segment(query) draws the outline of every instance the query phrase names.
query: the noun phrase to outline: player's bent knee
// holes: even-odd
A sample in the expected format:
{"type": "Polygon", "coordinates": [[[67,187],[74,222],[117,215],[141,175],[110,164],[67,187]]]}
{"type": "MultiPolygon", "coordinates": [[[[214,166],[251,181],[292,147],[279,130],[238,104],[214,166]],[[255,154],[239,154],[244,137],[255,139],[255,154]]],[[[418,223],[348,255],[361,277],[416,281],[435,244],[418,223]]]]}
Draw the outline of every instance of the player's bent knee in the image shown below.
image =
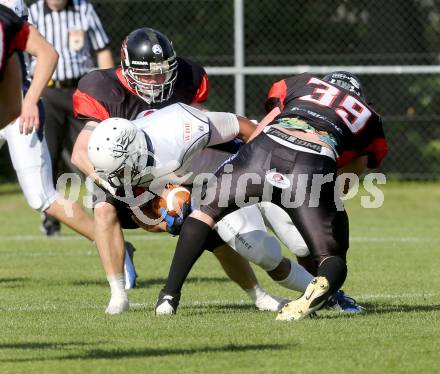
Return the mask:
{"type": "Polygon", "coordinates": [[[118,218],[116,208],[112,205],[106,202],[99,202],[94,208],[94,218],[96,223],[103,225],[109,225],[114,223],[117,222],[118,218]]]}
{"type": "Polygon", "coordinates": [[[306,257],[310,255],[310,253],[309,249],[305,243],[299,243],[301,244],[295,243],[294,243],[291,245],[288,244],[290,243],[284,243],[292,253],[298,257],[306,257]]]}
{"type": "Polygon", "coordinates": [[[270,271],[274,269],[279,265],[283,258],[280,245],[277,239],[263,231],[253,231],[242,235],[241,235],[235,239],[235,246],[238,253],[253,263],[259,266],[266,271],[270,271]]]}
{"type": "Polygon", "coordinates": [[[40,212],[44,212],[48,210],[51,206],[57,199],[59,195],[58,193],[57,193],[52,196],[47,196],[43,194],[27,195],[25,195],[28,204],[31,208],[40,212]]]}

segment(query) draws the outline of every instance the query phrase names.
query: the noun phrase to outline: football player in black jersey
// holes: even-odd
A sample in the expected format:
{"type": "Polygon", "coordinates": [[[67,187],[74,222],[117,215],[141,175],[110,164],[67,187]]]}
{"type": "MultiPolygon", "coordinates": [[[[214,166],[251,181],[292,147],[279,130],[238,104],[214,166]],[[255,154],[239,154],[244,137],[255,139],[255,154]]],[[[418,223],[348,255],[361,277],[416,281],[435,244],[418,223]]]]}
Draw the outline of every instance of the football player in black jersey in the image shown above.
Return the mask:
{"type": "Polygon", "coordinates": [[[225,215],[239,208],[236,200],[247,201],[249,197],[270,201],[286,211],[308,246],[317,268],[317,276],[311,281],[304,294],[298,299],[287,304],[279,313],[277,320],[299,320],[322,307],[331,295],[341,287],[347,275],[346,254],[348,247],[348,218],[336,190],[337,166],[347,166],[350,162],[360,173],[364,168],[377,168],[387,152],[387,145],[380,117],[366,102],[359,79],[348,72],[334,72],[321,78],[308,74],[303,74],[278,82],[280,113],[268,126],[249,143],[242,147],[237,155],[227,166],[232,173],[225,173],[223,168],[219,169],[212,183],[208,184],[206,194],[215,197],[212,202],[193,211],[183,224],[166,285],[159,297],[157,307],[171,299],[176,300],[176,309],[182,286],[191,268],[204,249],[198,244],[203,242],[215,223],[225,215]],[[246,187],[244,192],[236,188],[247,173],[253,182],[246,187]],[[222,205],[219,201],[223,175],[228,177],[230,191],[221,191],[222,205]],[[302,203],[296,203],[297,192],[304,197],[302,203]],[[233,191],[238,191],[242,193],[238,200],[233,191]],[[229,192],[226,205],[225,198],[229,192]]]}
{"type": "MultiPolygon", "coordinates": [[[[131,32],[123,42],[121,48],[121,67],[112,69],[92,71],[81,79],[73,98],[75,115],[84,120],[85,125],[75,144],[72,155],[72,162],[87,175],[93,175],[94,169],[88,158],[87,145],[93,129],[101,121],[110,117],[119,117],[131,120],[148,114],[155,110],[180,101],[191,105],[203,103],[208,97],[208,77],[202,66],[188,59],[177,56],[171,42],[163,33],[150,28],[142,28],[131,32]]],[[[121,268],[124,257],[124,242],[122,228],[139,228],[131,218],[131,211],[113,196],[116,192],[106,181],[96,176],[95,182],[108,191],[102,201],[96,201],[94,209],[96,243],[112,292],[112,296],[106,312],[112,314],[120,313],[128,309],[128,299],[125,290],[134,286],[135,279],[125,265],[126,280],[122,275],[121,268]]],[[[255,297],[266,300],[271,299],[271,311],[280,304],[259,287],[254,273],[248,263],[230,248],[229,251],[215,254],[242,288],[246,289],[256,303],[260,302],[255,297]]]]}
{"type": "MultiPolygon", "coordinates": [[[[270,227],[279,235],[279,239],[297,256],[298,262],[308,269],[309,272],[316,275],[316,265],[303,239],[294,226],[288,215],[281,209],[270,203],[270,214],[279,217],[277,221],[272,220],[272,225],[274,224],[281,227],[270,227]]],[[[353,150],[347,151],[337,157],[338,174],[347,173],[352,173],[359,174],[363,169],[363,163],[367,153],[375,154],[378,159],[383,159],[383,150],[386,150],[382,136],[378,136],[375,142],[370,145],[368,152],[364,152],[363,157],[360,153],[353,150]]],[[[292,100],[293,86],[298,84],[297,77],[290,77],[274,83],[269,90],[265,104],[265,109],[268,114],[276,107],[279,111],[284,109],[287,101],[292,100]]],[[[357,96],[363,96],[363,89],[359,80],[347,72],[340,71],[329,74],[322,79],[324,80],[345,87],[357,96]]],[[[354,313],[358,313],[366,310],[361,306],[352,298],[345,294],[342,290],[338,290],[328,301],[327,306],[333,309],[354,313]]]]}

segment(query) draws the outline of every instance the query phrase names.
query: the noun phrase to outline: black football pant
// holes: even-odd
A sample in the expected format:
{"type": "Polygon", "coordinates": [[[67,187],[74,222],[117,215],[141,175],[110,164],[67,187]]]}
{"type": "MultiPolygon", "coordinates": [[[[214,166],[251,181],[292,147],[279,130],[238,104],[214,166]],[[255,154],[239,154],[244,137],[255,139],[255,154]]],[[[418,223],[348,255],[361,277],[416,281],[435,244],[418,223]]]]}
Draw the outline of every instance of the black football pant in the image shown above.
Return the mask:
{"type": "Polygon", "coordinates": [[[223,167],[216,174],[217,180],[212,178],[206,189],[205,197],[214,196],[213,201],[207,205],[201,204],[200,209],[218,222],[223,216],[241,207],[252,198],[273,202],[287,212],[304,239],[317,265],[326,264],[322,269],[323,273],[318,270],[318,275],[326,275],[331,284],[331,290],[336,291],[344,282],[346,275],[346,254],[349,244],[349,228],[347,215],[335,190],[336,162],[328,156],[301,151],[284,146],[273,140],[263,132],[251,142],[243,146],[235,158],[231,161],[227,171],[223,167]],[[328,275],[334,271],[336,276],[328,275]]]}

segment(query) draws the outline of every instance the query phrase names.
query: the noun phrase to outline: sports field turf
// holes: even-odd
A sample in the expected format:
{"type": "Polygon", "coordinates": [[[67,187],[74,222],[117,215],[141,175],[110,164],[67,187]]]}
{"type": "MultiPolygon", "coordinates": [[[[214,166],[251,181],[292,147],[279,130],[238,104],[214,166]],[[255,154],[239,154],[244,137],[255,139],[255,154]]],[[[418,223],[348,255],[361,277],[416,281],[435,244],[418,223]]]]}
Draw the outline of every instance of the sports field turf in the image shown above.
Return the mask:
{"type": "MultiPolygon", "coordinates": [[[[135,257],[139,276],[139,289],[130,291],[131,311],[120,316],[106,316],[104,312],[109,293],[94,246],[65,229],[58,239],[45,239],[39,232],[39,215],[29,209],[15,184],[0,186],[0,373],[294,373],[373,373],[414,372],[431,373],[440,371],[440,184],[390,183],[384,187],[385,203],[381,209],[362,209],[358,197],[346,204],[351,220],[351,247],[349,253],[349,277],[343,289],[368,308],[366,314],[351,316],[332,311],[319,312],[319,318],[290,323],[275,321],[275,313],[256,311],[245,294],[227,279],[213,256],[206,252],[191,273],[185,287],[178,315],[171,317],[154,317],[153,308],[158,293],[165,280],[176,240],[165,234],[148,234],[138,230],[127,234],[138,249],[135,257]]],[[[272,283],[266,274],[256,269],[258,276],[263,286],[274,293],[289,296],[286,290],[272,283]]]]}

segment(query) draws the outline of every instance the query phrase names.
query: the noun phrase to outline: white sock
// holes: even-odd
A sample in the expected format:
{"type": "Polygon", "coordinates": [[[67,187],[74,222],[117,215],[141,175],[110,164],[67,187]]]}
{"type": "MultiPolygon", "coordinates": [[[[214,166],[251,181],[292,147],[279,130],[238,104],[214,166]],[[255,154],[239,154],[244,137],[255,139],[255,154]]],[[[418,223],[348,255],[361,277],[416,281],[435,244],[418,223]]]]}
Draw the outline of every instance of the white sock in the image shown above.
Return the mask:
{"type": "Polygon", "coordinates": [[[293,261],[290,258],[291,268],[289,275],[283,280],[277,281],[280,285],[293,290],[297,291],[304,292],[310,282],[314,277],[304,267],[293,261]]]}
{"type": "Polygon", "coordinates": [[[125,277],[123,273],[120,273],[113,276],[107,276],[107,279],[110,286],[112,296],[115,295],[126,296],[125,285],[125,277]]]}
{"type": "Polygon", "coordinates": [[[246,291],[246,292],[254,303],[255,303],[257,299],[265,295],[266,293],[258,284],[253,288],[244,290],[246,291]]]}

